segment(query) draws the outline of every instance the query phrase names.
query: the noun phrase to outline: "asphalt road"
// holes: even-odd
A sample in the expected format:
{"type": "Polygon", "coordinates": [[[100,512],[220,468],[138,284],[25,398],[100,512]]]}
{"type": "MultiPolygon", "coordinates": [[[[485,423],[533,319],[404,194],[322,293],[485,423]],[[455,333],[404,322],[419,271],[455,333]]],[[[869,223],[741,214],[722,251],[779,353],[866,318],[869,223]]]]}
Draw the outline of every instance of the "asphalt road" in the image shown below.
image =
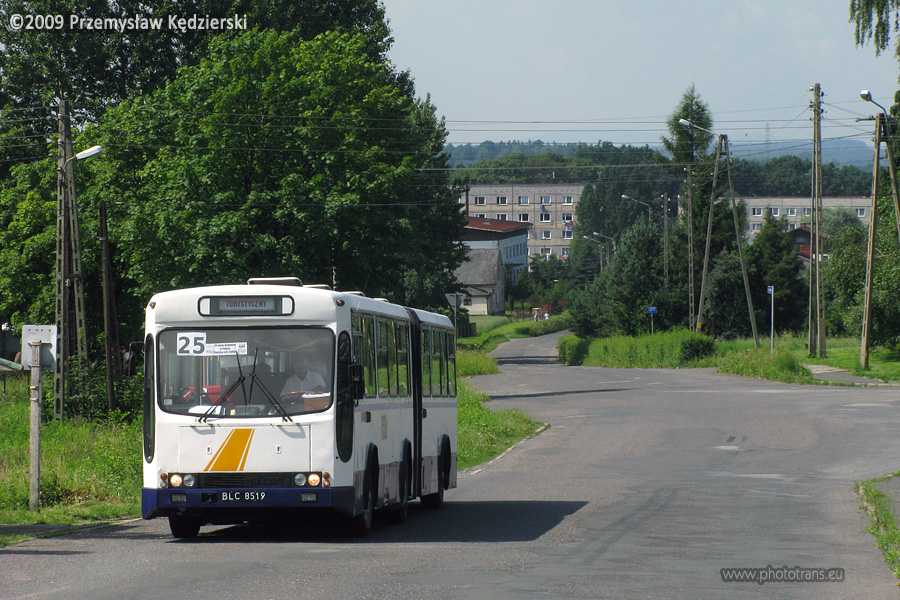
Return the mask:
{"type": "Polygon", "coordinates": [[[494,398],[493,406],[519,406],[551,427],[492,462],[462,474],[441,511],[412,510],[405,525],[379,525],[368,539],[353,542],[330,534],[328,526],[263,528],[249,526],[205,528],[196,541],[173,542],[164,521],[136,522],[56,538],[29,541],[0,551],[0,598],[76,599],[133,598],[212,600],[275,598],[462,598],[466,599],[589,598],[697,599],[702,598],[898,598],[897,583],[864,527],[853,483],[900,470],[899,390],[786,385],[694,370],[623,370],[563,367],[553,363],[555,336],[504,343],[497,352],[502,374],[475,378],[474,383],[494,398]],[[768,568],[789,578],[795,567],[845,570],[842,583],[725,583],[719,571],[725,567],[768,568]]]}

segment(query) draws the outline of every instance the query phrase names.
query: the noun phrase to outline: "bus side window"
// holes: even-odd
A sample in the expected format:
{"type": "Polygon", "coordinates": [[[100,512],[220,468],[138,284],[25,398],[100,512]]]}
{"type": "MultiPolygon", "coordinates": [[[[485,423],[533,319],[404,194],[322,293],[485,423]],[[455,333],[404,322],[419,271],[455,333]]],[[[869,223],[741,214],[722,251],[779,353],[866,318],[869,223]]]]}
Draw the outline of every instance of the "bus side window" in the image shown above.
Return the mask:
{"type": "MultiPolygon", "coordinates": [[[[392,366],[391,361],[391,348],[394,344],[393,335],[393,331],[390,323],[379,319],[377,323],[378,334],[376,342],[378,350],[376,359],[377,369],[377,384],[379,397],[386,397],[390,396],[392,385],[392,381],[396,376],[392,378],[391,373],[392,366]]],[[[394,380],[393,385],[397,384],[394,380]]]]}
{"type": "Polygon", "coordinates": [[[368,398],[373,398],[377,396],[376,370],[375,354],[376,356],[375,333],[375,322],[373,317],[367,316],[363,318],[363,331],[364,339],[362,364],[364,364],[366,396],[368,398]]]}
{"type": "Polygon", "coordinates": [[[398,356],[397,360],[398,368],[398,378],[399,392],[400,396],[409,396],[409,325],[404,323],[400,324],[398,323],[396,327],[398,356]]]}
{"type": "Polygon", "coordinates": [[[448,375],[449,395],[454,398],[457,395],[456,382],[456,365],[455,361],[456,355],[455,336],[448,334],[447,338],[448,358],[447,362],[448,366],[448,375]]]}
{"type": "Polygon", "coordinates": [[[397,341],[396,324],[393,322],[386,322],[385,327],[389,360],[388,361],[390,376],[390,397],[397,397],[399,388],[397,349],[397,341]]]}
{"type": "Polygon", "coordinates": [[[432,365],[432,396],[438,397],[441,396],[442,384],[442,371],[440,343],[442,333],[438,331],[432,331],[431,359],[432,365]]]}
{"type": "Polygon", "coordinates": [[[421,353],[422,355],[422,387],[424,396],[428,397],[432,396],[431,389],[431,331],[423,326],[422,331],[421,353]]]}

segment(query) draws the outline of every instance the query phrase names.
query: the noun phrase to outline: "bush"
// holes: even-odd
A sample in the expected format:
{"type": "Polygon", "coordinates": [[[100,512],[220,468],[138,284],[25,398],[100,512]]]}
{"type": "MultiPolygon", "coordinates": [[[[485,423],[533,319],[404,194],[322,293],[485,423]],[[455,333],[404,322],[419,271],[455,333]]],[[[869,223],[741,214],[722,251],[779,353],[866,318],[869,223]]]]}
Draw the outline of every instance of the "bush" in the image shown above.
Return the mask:
{"type": "Polygon", "coordinates": [[[754,349],[730,352],[720,359],[719,372],[761,378],[790,383],[807,383],[813,381],[810,371],[801,365],[791,353],[783,350],[776,350],[773,354],[767,349],[754,349]]]}
{"type": "Polygon", "coordinates": [[[619,368],[670,368],[683,366],[712,354],[714,350],[714,341],[706,335],[682,329],[636,337],[618,336],[588,340],[570,336],[564,337],[560,344],[560,360],[566,364],[583,364],[619,368]]]}
{"type": "Polygon", "coordinates": [[[562,337],[558,344],[559,359],[562,364],[573,366],[577,366],[582,364],[587,356],[591,343],[591,339],[582,339],[573,334],[562,337]]]}
{"type": "Polygon", "coordinates": [[[715,344],[713,338],[700,334],[696,334],[682,340],[680,356],[683,363],[687,363],[693,360],[701,359],[713,355],[715,344]]]}

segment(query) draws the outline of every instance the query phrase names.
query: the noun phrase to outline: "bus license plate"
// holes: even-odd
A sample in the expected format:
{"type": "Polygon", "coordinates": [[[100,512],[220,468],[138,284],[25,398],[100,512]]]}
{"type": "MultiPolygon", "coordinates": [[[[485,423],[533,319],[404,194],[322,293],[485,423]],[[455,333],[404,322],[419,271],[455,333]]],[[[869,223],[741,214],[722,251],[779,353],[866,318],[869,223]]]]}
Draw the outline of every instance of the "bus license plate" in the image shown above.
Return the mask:
{"type": "Polygon", "coordinates": [[[240,490],[238,491],[225,491],[221,492],[221,500],[226,502],[231,501],[238,501],[261,502],[265,500],[266,496],[266,491],[254,491],[240,490]]]}

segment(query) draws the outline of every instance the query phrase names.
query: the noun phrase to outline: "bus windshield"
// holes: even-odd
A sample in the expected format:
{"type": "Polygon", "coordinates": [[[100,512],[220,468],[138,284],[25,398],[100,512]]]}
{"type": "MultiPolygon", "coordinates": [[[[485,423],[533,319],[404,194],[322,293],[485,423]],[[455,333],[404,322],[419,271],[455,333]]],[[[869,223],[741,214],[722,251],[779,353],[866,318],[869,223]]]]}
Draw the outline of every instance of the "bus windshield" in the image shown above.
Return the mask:
{"type": "Polygon", "coordinates": [[[231,417],[288,416],[325,410],[331,405],[333,386],[334,334],[327,328],[232,328],[215,328],[167,329],[158,335],[159,385],[159,405],[166,412],[195,415],[199,417],[231,417]]]}

